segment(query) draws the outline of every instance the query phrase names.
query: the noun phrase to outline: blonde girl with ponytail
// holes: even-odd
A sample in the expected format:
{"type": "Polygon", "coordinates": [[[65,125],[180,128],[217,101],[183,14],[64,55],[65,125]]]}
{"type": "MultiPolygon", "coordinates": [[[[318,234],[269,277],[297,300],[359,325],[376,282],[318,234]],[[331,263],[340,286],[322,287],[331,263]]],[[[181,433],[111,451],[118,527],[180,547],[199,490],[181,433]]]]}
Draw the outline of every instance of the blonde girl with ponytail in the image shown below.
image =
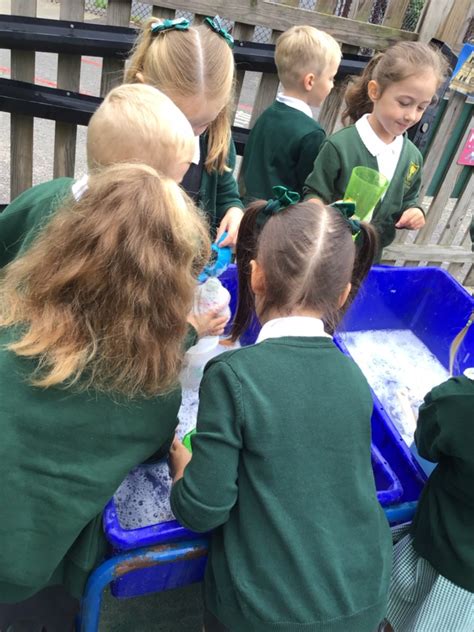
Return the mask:
{"type": "Polygon", "coordinates": [[[236,156],[231,134],[230,113],[233,95],[234,65],[232,50],[233,40],[217,18],[207,18],[200,26],[192,26],[184,19],[158,21],[153,17],[144,23],[125,73],[125,82],[130,83],[140,82],[154,86],[165,93],[180,109],[190,122],[196,137],[196,151],[192,164],[183,181],[183,187],[203,209],[209,217],[212,235],[218,239],[225,230],[229,235],[220,245],[234,245],[242,215],[242,206],[233,172],[236,156]]]}

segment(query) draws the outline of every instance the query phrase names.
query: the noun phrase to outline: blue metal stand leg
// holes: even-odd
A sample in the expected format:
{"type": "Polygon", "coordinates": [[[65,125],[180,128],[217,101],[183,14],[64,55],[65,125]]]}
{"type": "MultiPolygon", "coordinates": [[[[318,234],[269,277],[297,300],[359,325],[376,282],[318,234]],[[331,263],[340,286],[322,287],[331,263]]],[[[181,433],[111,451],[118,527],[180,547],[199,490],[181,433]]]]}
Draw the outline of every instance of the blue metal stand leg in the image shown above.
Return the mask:
{"type": "Polygon", "coordinates": [[[185,541],[156,546],[155,547],[138,549],[111,558],[100,565],[90,576],[86,586],[81,605],[81,614],[79,619],[78,632],[98,632],[103,589],[113,581],[130,572],[142,568],[173,562],[205,556],[208,550],[208,541],[203,538],[190,541],[185,541]]]}

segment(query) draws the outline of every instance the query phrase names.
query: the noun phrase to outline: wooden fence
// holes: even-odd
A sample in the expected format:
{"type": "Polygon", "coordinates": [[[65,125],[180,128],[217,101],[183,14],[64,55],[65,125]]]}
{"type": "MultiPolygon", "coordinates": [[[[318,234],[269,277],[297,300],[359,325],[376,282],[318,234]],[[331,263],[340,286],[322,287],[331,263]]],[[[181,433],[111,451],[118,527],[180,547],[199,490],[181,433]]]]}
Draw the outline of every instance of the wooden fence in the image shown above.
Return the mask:
{"type": "MultiPolygon", "coordinates": [[[[427,0],[414,31],[401,30],[406,14],[411,5],[410,0],[388,0],[380,24],[369,24],[368,19],[373,14],[374,0],[353,0],[345,3],[345,17],[333,14],[342,3],[335,0],[317,0],[314,9],[302,9],[300,0],[280,0],[276,2],[265,0],[161,0],[158,7],[152,0],[142,0],[143,4],[151,5],[151,14],[159,18],[173,18],[177,9],[192,12],[196,21],[202,20],[203,16],[216,13],[233,22],[233,36],[240,41],[252,41],[256,25],[271,29],[270,39],[274,42],[279,33],[295,24],[311,24],[332,34],[342,45],[345,52],[357,52],[359,48],[382,50],[392,43],[402,40],[428,41],[433,37],[446,38],[457,51],[474,13],[474,4],[469,0],[427,0]]],[[[468,232],[469,220],[472,213],[473,177],[465,178],[465,169],[456,163],[457,147],[453,159],[435,196],[425,199],[427,226],[417,234],[401,231],[395,243],[385,250],[389,262],[401,265],[443,265],[464,284],[474,286],[473,260],[468,232]],[[458,198],[451,197],[456,181],[463,173],[466,183],[458,198]]],[[[33,117],[11,113],[11,199],[31,185],[33,162],[33,117]]],[[[423,183],[423,193],[427,192],[447,144],[462,117],[466,118],[466,107],[471,111],[459,148],[474,124],[472,118],[472,103],[459,93],[452,93],[426,158],[423,183]]],[[[73,175],[76,143],[76,125],[56,121],[54,147],[54,176],[73,175]]],[[[57,86],[68,91],[79,92],[81,56],[61,52],[58,56],[57,86]]],[[[250,126],[275,97],[278,87],[278,78],[273,72],[260,75],[251,114],[250,126]]],[[[337,85],[321,109],[319,119],[329,133],[338,127],[345,85],[337,85]]],[[[34,83],[35,51],[11,50],[11,78],[34,83]]],[[[107,0],[106,24],[120,26],[129,26],[132,15],[132,0],[107,0]]],[[[101,96],[122,79],[123,60],[104,57],[102,70],[101,96]]],[[[85,0],[61,0],[59,14],[60,20],[85,21],[85,0]]],[[[36,16],[37,0],[11,0],[11,15],[36,16]]],[[[236,108],[247,71],[238,68],[236,108]]]]}

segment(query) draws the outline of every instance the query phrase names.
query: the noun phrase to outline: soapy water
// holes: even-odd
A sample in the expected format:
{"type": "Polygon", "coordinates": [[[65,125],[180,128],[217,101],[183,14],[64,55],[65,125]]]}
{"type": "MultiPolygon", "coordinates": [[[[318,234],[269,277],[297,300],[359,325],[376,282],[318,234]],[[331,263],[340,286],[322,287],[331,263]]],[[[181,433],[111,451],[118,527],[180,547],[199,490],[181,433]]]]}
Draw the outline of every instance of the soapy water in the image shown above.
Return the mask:
{"type": "MultiPolygon", "coordinates": [[[[124,529],[135,529],[168,521],[175,519],[170,506],[170,494],[172,483],[169,471],[167,460],[163,460],[153,464],[143,464],[133,469],[122,483],[114,495],[114,499],[118,518],[121,525],[124,529]]],[[[177,436],[181,441],[186,433],[195,428],[196,424],[199,401],[199,388],[191,390],[183,390],[181,407],[178,414],[179,422],[176,431],[177,436]]],[[[215,356],[229,349],[227,347],[218,346],[215,351],[215,356]]]]}
{"type": "Polygon", "coordinates": [[[405,442],[409,447],[413,442],[419,407],[423,402],[425,396],[432,388],[449,379],[448,371],[422,342],[409,330],[373,330],[365,331],[344,332],[340,336],[352,357],[361,369],[385,410],[405,442]]]}

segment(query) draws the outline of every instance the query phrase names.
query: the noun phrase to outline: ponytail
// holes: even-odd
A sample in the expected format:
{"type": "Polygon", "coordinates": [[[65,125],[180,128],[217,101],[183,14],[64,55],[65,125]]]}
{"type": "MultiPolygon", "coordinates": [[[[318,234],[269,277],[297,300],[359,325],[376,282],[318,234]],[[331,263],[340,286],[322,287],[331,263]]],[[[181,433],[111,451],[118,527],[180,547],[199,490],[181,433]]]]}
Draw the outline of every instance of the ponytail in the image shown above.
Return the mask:
{"type": "Polygon", "coordinates": [[[253,203],[246,209],[239,228],[238,237],[236,248],[236,258],[238,274],[238,301],[236,313],[233,321],[230,339],[235,342],[250,325],[253,317],[255,307],[254,296],[251,287],[251,271],[250,262],[256,258],[257,254],[258,240],[261,230],[257,225],[257,217],[259,213],[268,202],[261,200],[253,203]]]}
{"type": "Polygon", "coordinates": [[[374,55],[365,68],[361,76],[356,79],[347,89],[345,94],[346,108],[342,114],[341,120],[344,125],[353,124],[365,114],[372,111],[373,104],[368,95],[368,84],[373,78],[373,74],[376,67],[384,55],[384,53],[379,53],[374,55]]]}
{"type": "Polygon", "coordinates": [[[453,376],[454,363],[456,358],[457,353],[462,342],[467,334],[470,327],[474,321],[474,309],[469,317],[467,322],[463,329],[459,332],[452,342],[450,346],[449,355],[449,370],[450,376],[453,376]]]}

